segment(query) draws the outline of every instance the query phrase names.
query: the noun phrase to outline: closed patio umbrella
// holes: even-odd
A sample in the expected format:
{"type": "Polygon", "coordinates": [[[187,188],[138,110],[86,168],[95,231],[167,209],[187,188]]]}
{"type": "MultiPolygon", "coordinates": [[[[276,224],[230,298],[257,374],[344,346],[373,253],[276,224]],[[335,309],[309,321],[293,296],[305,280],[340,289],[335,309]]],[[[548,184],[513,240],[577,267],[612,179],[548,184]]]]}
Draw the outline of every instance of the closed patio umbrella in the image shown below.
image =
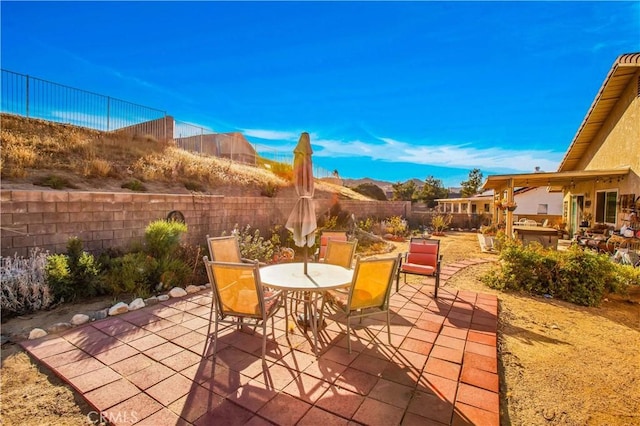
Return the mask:
{"type": "Polygon", "coordinates": [[[301,134],[298,143],[294,150],[294,155],[293,170],[295,187],[298,198],[294,207],[289,216],[285,227],[292,232],[294,241],[297,247],[305,247],[304,254],[304,273],[307,274],[307,248],[315,245],[315,233],[317,226],[313,197],[314,193],[313,166],[311,157],[312,153],[309,134],[305,132],[301,134]]]}

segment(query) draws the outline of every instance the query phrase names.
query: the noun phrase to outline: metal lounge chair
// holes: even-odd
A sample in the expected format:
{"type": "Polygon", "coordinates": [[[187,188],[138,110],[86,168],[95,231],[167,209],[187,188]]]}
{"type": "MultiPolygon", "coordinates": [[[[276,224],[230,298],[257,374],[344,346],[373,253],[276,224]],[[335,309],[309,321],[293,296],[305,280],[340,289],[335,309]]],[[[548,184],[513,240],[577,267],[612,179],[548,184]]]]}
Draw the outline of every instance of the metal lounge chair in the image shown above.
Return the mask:
{"type": "Polygon", "coordinates": [[[386,313],[388,342],[391,346],[390,325],[389,298],[391,289],[400,257],[400,254],[396,257],[361,259],[356,261],[352,283],[347,292],[331,291],[326,292],[321,311],[322,313],[327,303],[335,307],[337,311],[344,313],[347,318],[348,350],[351,354],[351,342],[350,335],[352,318],[359,318],[361,324],[364,317],[381,313],[386,313]]]}
{"type": "Polygon", "coordinates": [[[324,257],[324,263],[327,263],[345,267],[351,269],[357,245],[357,238],[350,241],[344,241],[333,239],[329,239],[327,243],[326,253],[324,257]]]}
{"type": "Polygon", "coordinates": [[[408,274],[435,277],[435,282],[434,297],[437,297],[440,278],[440,272],[442,257],[439,253],[440,244],[440,240],[435,239],[415,238],[411,238],[409,245],[409,251],[401,257],[396,280],[396,292],[399,292],[399,286],[400,274],[404,274],[404,281],[406,285],[406,275],[408,274]]]}
{"type": "Polygon", "coordinates": [[[259,267],[257,263],[238,263],[209,261],[206,255],[203,259],[213,291],[212,303],[208,333],[208,338],[213,340],[213,356],[216,356],[218,336],[220,325],[235,325],[240,329],[245,319],[255,319],[255,326],[262,324],[262,359],[265,363],[266,343],[266,325],[268,318],[272,319],[272,332],[274,328],[274,316],[281,306],[285,305],[285,318],[286,316],[286,305],[283,301],[282,291],[264,291],[260,278],[259,267]],[[211,331],[212,322],[214,326],[213,335],[211,331]]]}

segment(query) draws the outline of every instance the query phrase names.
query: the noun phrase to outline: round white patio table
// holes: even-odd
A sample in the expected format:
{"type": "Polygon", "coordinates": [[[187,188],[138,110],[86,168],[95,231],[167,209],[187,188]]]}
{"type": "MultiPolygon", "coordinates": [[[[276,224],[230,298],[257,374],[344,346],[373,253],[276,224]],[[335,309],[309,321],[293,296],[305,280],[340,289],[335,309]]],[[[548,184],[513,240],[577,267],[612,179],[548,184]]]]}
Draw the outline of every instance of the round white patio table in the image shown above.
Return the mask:
{"type": "Polygon", "coordinates": [[[347,287],[351,284],[354,270],[326,263],[307,263],[307,274],[304,273],[304,262],[295,263],[283,263],[260,267],[260,276],[262,284],[267,287],[289,291],[298,291],[305,292],[309,295],[305,299],[305,310],[310,313],[310,320],[314,341],[314,350],[317,354],[318,325],[317,323],[318,313],[317,301],[321,299],[324,292],[328,290],[347,287]]]}

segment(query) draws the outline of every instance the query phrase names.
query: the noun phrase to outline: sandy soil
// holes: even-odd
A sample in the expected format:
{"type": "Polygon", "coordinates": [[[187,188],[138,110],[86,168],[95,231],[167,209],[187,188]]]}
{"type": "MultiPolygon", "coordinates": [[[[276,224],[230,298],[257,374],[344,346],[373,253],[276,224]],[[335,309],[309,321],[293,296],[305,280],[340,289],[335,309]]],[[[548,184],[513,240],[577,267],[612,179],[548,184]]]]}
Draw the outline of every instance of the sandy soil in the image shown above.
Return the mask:
{"type": "MultiPolygon", "coordinates": [[[[626,296],[611,296],[599,308],[586,308],[551,299],[544,299],[521,294],[497,292],[486,287],[477,279],[494,264],[483,264],[462,270],[447,282],[447,287],[497,294],[499,299],[499,348],[501,395],[501,424],[510,425],[640,425],[640,288],[626,296]]],[[[71,425],[86,424],[86,415],[91,409],[83,400],[45,368],[37,365],[13,343],[2,345],[2,425],[71,425]]],[[[465,258],[486,257],[497,259],[496,255],[480,253],[475,233],[451,233],[441,238],[445,264],[465,258]]],[[[108,301],[92,301],[98,305],[65,307],[21,319],[13,319],[2,325],[3,330],[21,330],[58,321],[68,321],[73,313],[91,309],[108,301]]],[[[395,251],[405,251],[406,244],[398,243],[395,251]]]]}

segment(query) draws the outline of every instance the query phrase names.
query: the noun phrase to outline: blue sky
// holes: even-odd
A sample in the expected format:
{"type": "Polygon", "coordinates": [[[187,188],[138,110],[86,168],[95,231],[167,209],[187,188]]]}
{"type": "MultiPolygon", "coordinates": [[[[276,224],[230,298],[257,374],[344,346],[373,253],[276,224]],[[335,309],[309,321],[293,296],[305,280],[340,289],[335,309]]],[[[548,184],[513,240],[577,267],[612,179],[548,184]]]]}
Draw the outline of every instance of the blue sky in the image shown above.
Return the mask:
{"type": "Polygon", "coordinates": [[[291,152],[301,132],[310,132],[315,164],[349,179],[367,177],[394,182],[434,176],[449,186],[457,186],[476,167],[485,174],[531,172],[537,166],[548,172],[556,169],[615,59],[621,54],[640,51],[640,2],[20,2],[1,1],[1,68],[162,109],[179,120],[199,124],[218,132],[241,131],[252,143],[291,152]]]}

